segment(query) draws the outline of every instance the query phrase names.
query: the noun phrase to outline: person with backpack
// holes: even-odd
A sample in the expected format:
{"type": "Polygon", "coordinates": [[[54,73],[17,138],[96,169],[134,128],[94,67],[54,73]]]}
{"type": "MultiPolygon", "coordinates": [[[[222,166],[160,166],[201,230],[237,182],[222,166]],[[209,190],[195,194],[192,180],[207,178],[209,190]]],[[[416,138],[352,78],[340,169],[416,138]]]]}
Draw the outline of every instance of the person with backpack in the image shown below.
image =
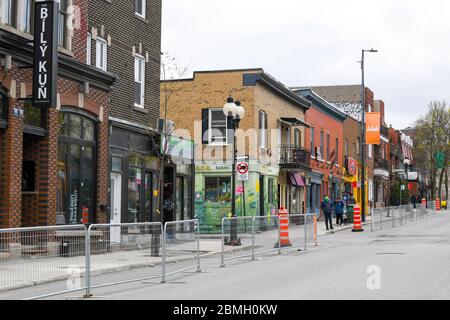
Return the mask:
{"type": "Polygon", "coordinates": [[[334,228],[332,224],[332,207],[331,202],[327,195],[326,196],[325,194],[324,199],[321,204],[321,208],[325,218],[326,229],[329,230],[329,225],[332,231],[334,228]]]}
{"type": "Polygon", "coordinates": [[[345,203],[339,198],[337,198],[334,204],[334,210],[336,217],[336,225],[340,225],[343,226],[344,222],[343,216],[344,212],[345,203]]]}

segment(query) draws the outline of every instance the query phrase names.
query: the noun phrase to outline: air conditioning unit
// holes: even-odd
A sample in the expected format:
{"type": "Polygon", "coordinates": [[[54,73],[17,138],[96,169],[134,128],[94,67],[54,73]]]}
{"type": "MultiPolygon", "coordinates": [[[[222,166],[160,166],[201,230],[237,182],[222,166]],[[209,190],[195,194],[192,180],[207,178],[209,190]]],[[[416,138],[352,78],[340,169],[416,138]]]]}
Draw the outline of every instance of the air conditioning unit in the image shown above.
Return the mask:
{"type": "MultiPolygon", "coordinates": [[[[169,135],[173,133],[174,129],[174,121],[170,120],[167,120],[167,124],[166,131],[165,133],[169,134],[169,135]]],[[[160,118],[159,118],[157,122],[157,132],[162,134],[163,132],[164,134],[164,119],[160,118]]]]}

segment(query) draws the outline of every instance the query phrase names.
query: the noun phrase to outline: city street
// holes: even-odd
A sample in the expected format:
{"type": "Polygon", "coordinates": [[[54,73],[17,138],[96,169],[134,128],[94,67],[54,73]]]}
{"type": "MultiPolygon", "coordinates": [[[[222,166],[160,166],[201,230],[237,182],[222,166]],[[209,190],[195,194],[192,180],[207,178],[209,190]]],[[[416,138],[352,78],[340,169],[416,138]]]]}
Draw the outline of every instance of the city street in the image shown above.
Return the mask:
{"type": "MultiPolygon", "coordinates": [[[[294,299],[448,299],[450,292],[450,212],[446,211],[426,219],[413,222],[398,228],[371,233],[369,227],[362,233],[353,233],[349,230],[323,236],[319,238],[319,246],[306,252],[293,250],[280,256],[274,253],[252,262],[247,258],[229,262],[225,268],[217,267],[217,258],[210,258],[202,261],[203,273],[192,272],[170,277],[167,283],[161,285],[158,280],[96,289],[94,299],[200,299],[236,299],[240,300],[267,299],[281,300],[294,299]],[[373,276],[371,266],[376,266],[380,272],[380,289],[370,290],[367,285],[368,279],[373,276]]],[[[80,299],[74,293],[52,298],[80,299]]]]}

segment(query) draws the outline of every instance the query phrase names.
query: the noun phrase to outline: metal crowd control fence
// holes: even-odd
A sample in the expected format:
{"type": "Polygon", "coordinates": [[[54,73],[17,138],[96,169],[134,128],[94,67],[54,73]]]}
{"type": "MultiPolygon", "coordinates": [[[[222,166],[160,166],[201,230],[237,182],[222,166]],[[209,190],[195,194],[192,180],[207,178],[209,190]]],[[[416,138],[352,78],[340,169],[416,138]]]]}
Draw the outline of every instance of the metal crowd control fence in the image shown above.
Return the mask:
{"type": "Polygon", "coordinates": [[[307,245],[314,242],[314,214],[292,214],[288,216],[289,218],[289,238],[293,248],[303,248],[303,250],[307,250],[307,245]]]}
{"type": "Polygon", "coordinates": [[[270,215],[268,216],[257,216],[253,217],[254,234],[253,238],[252,255],[252,260],[255,260],[257,255],[261,255],[273,252],[281,253],[280,223],[279,215],[270,215]]]}
{"type": "Polygon", "coordinates": [[[87,272],[86,281],[86,295],[88,298],[91,294],[90,289],[132,282],[147,280],[161,277],[161,271],[157,267],[161,262],[162,240],[162,224],[159,222],[151,223],[100,224],[90,225],[86,239],[86,247],[88,250],[86,253],[86,268],[87,272]],[[109,277],[104,275],[118,272],[122,272],[119,277],[109,277]],[[120,277],[120,281],[116,280],[120,277]]]}
{"type": "Polygon", "coordinates": [[[225,261],[234,260],[250,256],[252,254],[250,253],[238,255],[233,255],[233,250],[227,250],[227,248],[232,248],[238,245],[240,249],[244,249],[249,247],[253,248],[254,242],[254,219],[253,215],[248,217],[226,217],[222,219],[221,226],[221,267],[225,267],[225,261]],[[226,257],[227,254],[230,257],[226,257]]]}
{"type": "Polygon", "coordinates": [[[86,227],[82,225],[74,225],[72,226],[59,226],[24,228],[8,229],[0,229],[0,300],[11,299],[36,299],[85,289],[82,279],[85,272],[86,227]]]}
{"type": "Polygon", "coordinates": [[[200,264],[200,227],[198,218],[190,220],[166,222],[164,226],[163,241],[162,268],[162,283],[166,282],[166,277],[172,275],[190,270],[195,268],[197,273],[201,271],[200,264]]]}

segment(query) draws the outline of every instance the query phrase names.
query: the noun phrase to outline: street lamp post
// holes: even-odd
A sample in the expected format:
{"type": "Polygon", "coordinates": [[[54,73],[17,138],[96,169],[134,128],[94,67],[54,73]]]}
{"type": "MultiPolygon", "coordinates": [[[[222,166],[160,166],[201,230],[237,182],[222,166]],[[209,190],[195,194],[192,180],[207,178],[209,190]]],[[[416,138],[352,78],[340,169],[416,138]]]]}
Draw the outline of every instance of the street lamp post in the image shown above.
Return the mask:
{"type": "MultiPolygon", "coordinates": [[[[405,191],[408,186],[408,166],[410,163],[411,162],[407,159],[404,159],[404,163],[405,179],[405,191]]],[[[400,205],[402,205],[402,196],[401,198],[402,192],[402,187],[400,187],[400,205]]]]}
{"type": "Polygon", "coordinates": [[[361,210],[362,222],[365,222],[366,218],[366,214],[365,213],[366,209],[365,204],[365,169],[366,165],[365,152],[366,143],[365,132],[365,89],[364,68],[364,56],[365,52],[369,52],[374,53],[378,52],[378,50],[374,50],[373,48],[369,50],[362,50],[361,68],[362,72],[361,100],[362,104],[362,108],[361,112],[362,116],[362,146],[361,151],[362,173],[362,190],[361,198],[362,202],[361,206],[362,206],[361,210]]]}
{"type": "MultiPolygon", "coordinates": [[[[240,121],[244,118],[245,112],[244,108],[241,105],[240,101],[234,102],[234,99],[230,96],[227,101],[223,108],[223,112],[227,118],[227,125],[230,124],[233,131],[232,162],[232,185],[231,189],[232,195],[232,199],[231,208],[232,218],[236,218],[236,157],[237,153],[236,146],[236,131],[239,127],[240,121]]],[[[231,224],[230,236],[230,240],[225,244],[232,246],[237,246],[241,245],[240,239],[238,239],[237,232],[237,223],[236,219],[232,219],[231,224]]]]}

